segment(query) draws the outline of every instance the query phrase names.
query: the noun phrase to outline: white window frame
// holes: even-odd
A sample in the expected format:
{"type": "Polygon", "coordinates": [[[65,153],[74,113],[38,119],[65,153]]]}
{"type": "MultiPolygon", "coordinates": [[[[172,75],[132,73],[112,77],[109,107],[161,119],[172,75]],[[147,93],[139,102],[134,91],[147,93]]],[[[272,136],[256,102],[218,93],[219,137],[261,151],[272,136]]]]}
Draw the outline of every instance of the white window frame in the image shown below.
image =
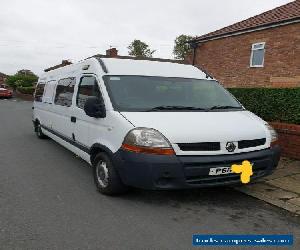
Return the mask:
{"type": "Polygon", "coordinates": [[[265,50],[265,42],[258,42],[260,43],[256,43],[252,44],[251,50],[250,63],[250,67],[256,68],[257,67],[264,67],[265,50]],[[260,65],[254,65],[252,64],[253,58],[253,52],[257,50],[263,50],[263,57],[262,64],[260,65]],[[257,48],[254,47],[259,45],[261,45],[261,47],[257,48]]]}

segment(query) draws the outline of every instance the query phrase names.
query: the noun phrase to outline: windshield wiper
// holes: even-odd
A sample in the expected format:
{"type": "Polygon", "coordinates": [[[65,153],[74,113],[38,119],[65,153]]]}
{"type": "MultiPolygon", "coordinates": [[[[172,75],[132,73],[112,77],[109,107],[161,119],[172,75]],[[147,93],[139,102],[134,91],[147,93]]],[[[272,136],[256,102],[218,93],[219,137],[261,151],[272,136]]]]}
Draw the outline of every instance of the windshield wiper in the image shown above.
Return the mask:
{"type": "Polygon", "coordinates": [[[174,106],[168,105],[170,106],[159,106],[146,110],[148,112],[162,110],[206,110],[205,108],[201,108],[189,106],[174,106]]]}
{"type": "Polygon", "coordinates": [[[217,105],[215,106],[213,106],[207,109],[207,111],[221,109],[243,109],[240,105],[240,107],[235,106],[223,105],[225,106],[217,105]]]}
{"type": "Polygon", "coordinates": [[[243,109],[242,107],[232,106],[223,106],[219,105],[213,106],[209,108],[205,108],[189,106],[179,106],[173,105],[175,106],[169,105],[162,106],[158,106],[144,111],[149,112],[163,110],[195,110],[195,111],[199,110],[208,111],[222,109],[243,109]]]}

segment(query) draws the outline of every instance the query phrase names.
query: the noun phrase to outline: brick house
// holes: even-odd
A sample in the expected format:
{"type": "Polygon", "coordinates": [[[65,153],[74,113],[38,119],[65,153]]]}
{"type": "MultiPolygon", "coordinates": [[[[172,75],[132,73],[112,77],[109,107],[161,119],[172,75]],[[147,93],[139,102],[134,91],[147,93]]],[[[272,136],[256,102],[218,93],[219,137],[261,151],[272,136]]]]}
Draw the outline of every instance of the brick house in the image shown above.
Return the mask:
{"type": "Polygon", "coordinates": [[[7,77],[7,75],[4,75],[6,74],[0,72],[0,86],[5,84],[5,81],[7,77]]]}
{"type": "Polygon", "coordinates": [[[198,37],[190,42],[193,52],[186,59],[189,63],[193,63],[206,71],[228,87],[300,87],[300,0],[297,0],[242,21],[210,33],[198,37]]]}

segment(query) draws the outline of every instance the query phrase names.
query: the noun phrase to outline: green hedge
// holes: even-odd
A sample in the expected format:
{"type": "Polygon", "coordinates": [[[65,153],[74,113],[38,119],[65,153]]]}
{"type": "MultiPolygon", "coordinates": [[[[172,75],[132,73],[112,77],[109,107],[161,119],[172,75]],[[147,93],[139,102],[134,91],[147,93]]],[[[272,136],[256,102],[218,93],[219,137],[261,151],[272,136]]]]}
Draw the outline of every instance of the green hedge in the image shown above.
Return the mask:
{"type": "Polygon", "coordinates": [[[35,87],[30,86],[32,87],[21,87],[21,86],[17,88],[18,91],[23,94],[28,94],[33,95],[34,91],[35,91],[35,87]]]}
{"type": "Polygon", "coordinates": [[[262,118],[267,121],[274,121],[297,124],[300,124],[300,88],[279,89],[267,88],[229,88],[228,90],[249,110],[262,118]]]}

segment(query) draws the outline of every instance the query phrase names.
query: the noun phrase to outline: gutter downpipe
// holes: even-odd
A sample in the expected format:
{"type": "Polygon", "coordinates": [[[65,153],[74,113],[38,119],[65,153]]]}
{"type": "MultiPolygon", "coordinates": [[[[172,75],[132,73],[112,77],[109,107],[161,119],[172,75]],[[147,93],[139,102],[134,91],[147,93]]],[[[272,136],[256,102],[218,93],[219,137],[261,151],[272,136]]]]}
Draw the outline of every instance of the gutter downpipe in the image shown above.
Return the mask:
{"type": "Polygon", "coordinates": [[[195,42],[191,42],[193,43],[190,43],[190,45],[193,50],[193,54],[192,65],[195,65],[196,51],[197,47],[198,47],[196,43],[195,42]]]}

